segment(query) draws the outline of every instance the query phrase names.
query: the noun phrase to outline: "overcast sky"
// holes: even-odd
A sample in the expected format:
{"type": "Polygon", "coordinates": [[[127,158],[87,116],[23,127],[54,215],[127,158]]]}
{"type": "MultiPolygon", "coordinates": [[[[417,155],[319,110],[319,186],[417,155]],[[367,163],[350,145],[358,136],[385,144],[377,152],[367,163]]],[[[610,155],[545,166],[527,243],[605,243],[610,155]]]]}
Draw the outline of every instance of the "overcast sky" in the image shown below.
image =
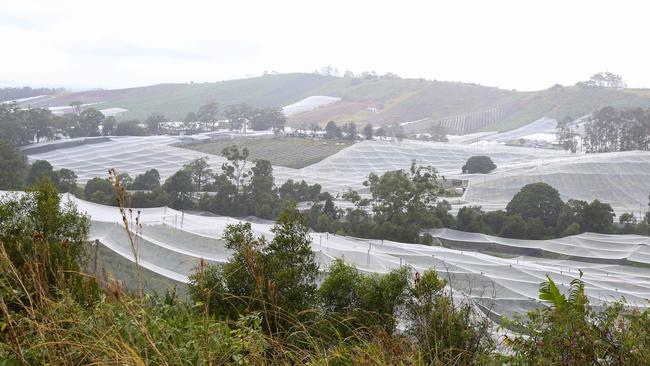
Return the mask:
{"type": "Polygon", "coordinates": [[[282,72],[310,72],[330,64],[341,70],[391,72],[407,77],[470,82],[521,90],[544,89],[556,83],[570,85],[600,71],[610,71],[621,75],[632,87],[650,87],[649,6],[645,1],[527,1],[523,0],[509,1],[357,1],[353,0],[299,1],[264,0],[190,1],[120,1],[36,1],[4,1],[0,13],[0,34],[3,50],[0,54],[0,84],[60,86],[75,88],[116,88],[169,82],[214,81],[260,75],[264,70],[282,72]]]}

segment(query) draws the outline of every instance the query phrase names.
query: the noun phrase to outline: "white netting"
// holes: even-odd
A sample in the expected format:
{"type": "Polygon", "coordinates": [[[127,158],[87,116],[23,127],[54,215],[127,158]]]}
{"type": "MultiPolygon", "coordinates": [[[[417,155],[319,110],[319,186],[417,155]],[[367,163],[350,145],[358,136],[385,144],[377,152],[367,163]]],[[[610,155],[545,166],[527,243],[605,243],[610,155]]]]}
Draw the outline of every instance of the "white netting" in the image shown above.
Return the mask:
{"type": "MultiPolygon", "coordinates": [[[[629,152],[585,155],[570,155],[563,151],[503,146],[499,144],[475,145],[410,141],[395,142],[377,141],[364,141],[353,145],[317,163],[301,169],[274,167],[276,183],[281,184],[290,179],[319,183],[326,192],[339,193],[349,189],[363,189],[362,183],[370,172],[381,173],[391,170],[408,168],[414,159],[418,164],[434,165],[444,177],[469,180],[468,188],[459,205],[480,205],[489,210],[504,208],[507,203],[525,184],[542,181],[556,188],[565,200],[570,198],[588,200],[598,199],[612,205],[616,213],[631,212],[642,215],[646,209],[647,198],[650,193],[650,152],[629,152]],[[492,173],[485,175],[462,175],[460,169],[471,155],[488,155],[499,167],[492,173]]],[[[225,158],[176,147],[170,145],[180,141],[180,137],[149,136],[114,138],[110,141],[55,150],[29,156],[30,160],[46,159],[56,168],[66,168],[74,170],[82,183],[96,176],[106,177],[108,168],[115,167],[121,172],[126,172],[132,175],[140,174],[152,168],[158,169],[163,180],[194,159],[208,155],[212,170],[219,172],[225,158]]]]}
{"type": "MultiPolygon", "coordinates": [[[[438,246],[428,246],[377,240],[367,240],[322,233],[311,233],[312,248],[323,271],[335,258],[339,258],[367,273],[385,273],[406,264],[418,271],[434,268],[448,281],[454,290],[472,298],[486,310],[499,315],[509,315],[543,305],[538,301],[538,289],[548,273],[562,290],[567,290],[571,281],[583,271],[587,295],[596,303],[624,298],[631,305],[646,306],[650,293],[650,238],[636,235],[612,235],[589,233],[554,240],[524,240],[500,238],[482,234],[461,232],[448,229],[429,230],[438,246]]],[[[140,209],[140,220],[144,223],[136,241],[141,265],[152,273],[179,282],[187,282],[189,276],[202,258],[211,263],[225,262],[231,253],[221,238],[227,225],[242,222],[234,218],[193,215],[164,207],[140,209]],[[169,216],[183,218],[171,223],[167,222],[169,216]]],[[[66,194],[64,203],[70,200],[91,217],[90,240],[98,239],[105,247],[126,260],[133,261],[133,255],[118,208],[87,202],[66,194]]],[[[254,234],[272,238],[271,230],[273,222],[251,222],[254,234]]]]}
{"type": "MultiPolygon", "coordinates": [[[[385,273],[406,264],[418,271],[434,268],[449,281],[453,289],[473,298],[496,314],[508,315],[542,305],[538,299],[539,284],[546,280],[546,274],[550,274],[562,290],[567,290],[571,281],[579,276],[579,270],[583,271],[587,294],[594,302],[611,301],[624,297],[631,305],[646,306],[650,293],[650,238],[633,235],[610,235],[589,233],[560,239],[536,241],[498,238],[482,234],[460,232],[447,229],[439,229],[429,231],[440,246],[428,246],[377,240],[366,240],[323,233],[311,233],[313,250],[322,270],[336,258],[341,258],[365,272],[385,273]]],[[[146,222],[138,239],[138,246],[143,266],[149,270],[176,281],[187,282],[187,277],[203,258],[213,263],[226,261],[230,253],[221,237],[227,225],[242,222],[233,218],[192,215],[167,208],[153,208],[140,210],[140,219],[146,222]],[[183,216],[173,224],[163,222],[162,217],[183,216]]],[[[125,258],[133,260],[118,209],[86,202],[69,196],[80,208],[91,216],[92,224],[91,236],[125,258]]],[[[272,236],[270,222],[251,222],[255,235],[272,236]]]]}

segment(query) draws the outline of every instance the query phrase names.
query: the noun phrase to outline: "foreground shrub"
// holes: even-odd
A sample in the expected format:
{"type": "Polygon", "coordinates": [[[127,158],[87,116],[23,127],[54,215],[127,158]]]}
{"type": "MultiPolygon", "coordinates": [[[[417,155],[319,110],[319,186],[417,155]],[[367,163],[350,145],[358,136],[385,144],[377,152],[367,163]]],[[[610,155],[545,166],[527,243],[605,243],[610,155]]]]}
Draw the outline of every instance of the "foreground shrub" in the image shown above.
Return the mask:
{"type": "Polygon", "coordinates": [[[520,364],[531,365],[645,365],[650,364],[650,313],[646,310],[642,311],[628,308],[621,302],[596,310],[591,306],[585,293],[585,285],[581,278],[573,280],[567,294],[562,294],[553,280],[547,276],[548,280],[540,286],[540,299],[544,300],[549,306],[543,309],[529,312],[525,317],[520,317],[506,324],[519,331],[521,335],[506,338],[506,344],[513,352],[512,361],[520,364]]]}

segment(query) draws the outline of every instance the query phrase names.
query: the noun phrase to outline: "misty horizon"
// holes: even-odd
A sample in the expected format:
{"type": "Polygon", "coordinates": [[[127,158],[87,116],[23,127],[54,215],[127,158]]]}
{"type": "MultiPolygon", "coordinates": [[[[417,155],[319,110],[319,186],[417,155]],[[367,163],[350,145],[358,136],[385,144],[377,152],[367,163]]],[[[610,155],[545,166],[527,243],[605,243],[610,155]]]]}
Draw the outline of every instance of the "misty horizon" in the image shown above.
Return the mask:
{"type": "Polygon", "coordinates": [[[333,2],[324,7],[314,7],[299,2],[228,4],[208,4],[191,0],[182,8],[151,2],[114,2],[109,4],[73,1],[58,4],[34,1],[5,4],[0,20],[0,31],[7,35],[5,48],[10,49],[0,63],[0,82],[7,86],[36,86],[63,87],[76,90],[99,88],[112,89],[167,83],[211,82],[244,78],[272,70],[281,73],[312,72],[328,65],[355,72],[375,71],[379,74],[391,72],[403,77],[470,83],[524,91],[545,89],[555,84],[572,85],[598,72],[610,71],[621,75],[631,88],[650,87],[650,75],[644,70],[650,59],[635,35],[644,34],[646,5],[624,1],[613,8],[604,2],[549,2],[537,6],[510,1],[497,3],[430,4],[408,3],[396,8],[390,4],[333,2]]]}

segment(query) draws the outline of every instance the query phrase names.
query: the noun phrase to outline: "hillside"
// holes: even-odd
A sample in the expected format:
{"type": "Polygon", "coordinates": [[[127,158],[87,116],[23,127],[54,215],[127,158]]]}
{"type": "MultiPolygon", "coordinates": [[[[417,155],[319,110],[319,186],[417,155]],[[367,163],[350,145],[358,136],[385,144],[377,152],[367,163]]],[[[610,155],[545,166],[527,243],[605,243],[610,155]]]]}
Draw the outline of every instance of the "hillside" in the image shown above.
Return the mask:
{"type": "Polygon", "coordinates": [[[427,132],[433,123],[441,123],[457,134],[483,130],[509,130],[545,116],[558,119],[566,116],[579,117],[606,105],[621,107],[650,107],[650,91],[637,89],[622,90],[588,87],[566,87],[556,86],[542,91],[522,92],[472,84],[414,79],[384,79],[368,80],[296,73],[273,75],[211,83],[169,84],[114,90],[96,90],[72,93],[61,93],[42,99],[25,102],[33,107],[67,106],[72,102],[95,103],[96,108],[123,108],[128,110],[119,119],[145,119],[150,113],[159,112],[171,119],[180,119],[206,102],[216,101],[222,106],[244,102],[257,107],[282,107],[316,95],[339,97],[341,101],[313,110],[289,116],[289,125],[307,127],[314,123],[323,125],[329,121],[383,124],[422,121],[404,125],[408,133],[427,132]]]}

